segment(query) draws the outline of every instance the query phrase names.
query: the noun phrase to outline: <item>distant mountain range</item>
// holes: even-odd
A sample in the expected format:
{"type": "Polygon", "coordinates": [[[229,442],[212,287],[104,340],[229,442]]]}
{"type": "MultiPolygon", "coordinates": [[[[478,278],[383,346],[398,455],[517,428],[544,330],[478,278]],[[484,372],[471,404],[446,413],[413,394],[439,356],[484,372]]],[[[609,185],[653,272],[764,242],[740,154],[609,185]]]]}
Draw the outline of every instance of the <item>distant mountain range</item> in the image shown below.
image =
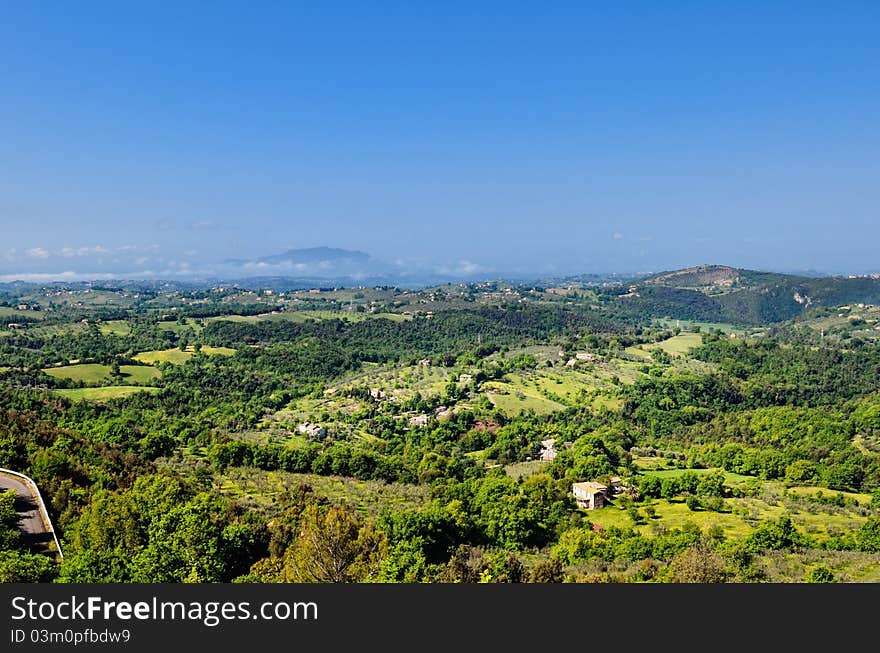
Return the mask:
{"type": "MultiPolygon", "coordinates": [[[[318,287],[388,286],[419,288],[454,282],[507,281],[545,286],[572,285],[594,289],[606,309],[623,317],[638,319],[665,318],[748,325],[773,324],[794,318],[813,306],[837,306],[852,303],[880,304],[880,275],[812,276],[750,270],[721,265],[705,265],[651,274],[584,274],[559,278],[519,275],[511,276],[483,271],[471,264],[438,268],[398,262],[390,263],[375,259],[365,252],[329,247],[289,249],[283,253],[248,259],[228,259],[201,272],[168,276],[157,274],[144,277],[107,274],[89,279],[82,276],[61,281],[66,285],[95,283],[139,286],[195,288],[229,284],[282,291],[318,287]]],[[[12,290],[26,286],[48,284],[49,280],[24,278],[16,283],[14,275],[6,275],[7,283],[0,283],[0,289],[12,290]]]]}
{"type": "Polygon", "coordinates": [[[390,285],[415,286],[449,282],[484,280],[486,276],[479,266],[465,265],[434,266],[428,264],[403,261],[388,262],[377,259],[362,251],[328,247],[316,247],[300,249],[291,249],[279,254],[263,256],[251,259],[227,259],[217,269],[217,274],[226,277],[238,276],[287,277],[303,281],[318,281],[326,285],[390,285]]]}
{"type": "Polygon", "coordinates": [[[366,265],[371,261],[370,255],[361,251],[327,247],[313,247],[315,248],[291,249],[281,254],[265,256],[247,260],[235,259],[227,259],[223,264],[244,266],[251,265],[288,266],[292,267],[301,266],[320,266],[324,264],[340,264],[347,265],[351,264],[366,265]]]}
{"type": "Polygon", "coordinates": [[[797,316],[811,306],[833,306],[851,303],[880,304],[880,276],[809,277],[740,269],[718,265],[705,265],[655,274],[632,282],[614,298],[613,305],[622,312],[676,319],[689,319],[710,322],[731,322],[741,324],[762,324],[780,322],[797,316]]]}

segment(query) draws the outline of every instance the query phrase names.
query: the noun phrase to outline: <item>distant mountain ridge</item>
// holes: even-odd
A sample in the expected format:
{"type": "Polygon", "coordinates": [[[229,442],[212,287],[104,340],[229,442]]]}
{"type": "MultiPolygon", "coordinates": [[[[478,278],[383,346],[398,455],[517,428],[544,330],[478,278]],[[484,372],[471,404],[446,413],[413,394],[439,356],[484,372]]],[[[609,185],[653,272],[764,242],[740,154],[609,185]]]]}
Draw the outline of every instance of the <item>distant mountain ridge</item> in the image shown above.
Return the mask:
{"type": "Polygon", "coordinates": [[[264,263],[270,265],[281,265],[285,264],[298,265],[305,265],[325,263],[335,263],[340,262],[365,264],[371,260],[370,255],[362,251],[328,247],[315,247],[311,248],[290,249],[280,254],[264,256],[249,260],[229,259],[223,263],[234,265],[243,265],[251,263],[264,263]]]}
{"type": "Polygon", "coordinates": [[[742,269],[719,265],[702,265],[694,267],[659,273],[634,281],[629,287],[629,292],[620,294],[615,304],[627,312],[638,311],[651,316],[717,322],[730,322],[740,324],[764,324],[781,322],[796,317],[811,306],[832,306],[853,303],[880,304],[880,278],[863,276],[841,277],[810,277],[742,269]]]}

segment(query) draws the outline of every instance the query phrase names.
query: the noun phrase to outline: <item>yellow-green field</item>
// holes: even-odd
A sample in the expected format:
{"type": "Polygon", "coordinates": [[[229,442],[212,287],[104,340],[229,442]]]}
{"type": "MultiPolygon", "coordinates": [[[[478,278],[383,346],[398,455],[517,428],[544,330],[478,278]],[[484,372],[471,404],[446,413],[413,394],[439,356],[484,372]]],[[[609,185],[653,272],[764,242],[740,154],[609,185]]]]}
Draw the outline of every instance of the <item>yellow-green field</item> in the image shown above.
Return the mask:
{"type": "MultiPolygon", "coordinates": [[[[194,346],[188,346],[186,352],[178,348],[163,350],[154,350],[142,352],[133,357],[133,359],[151,366],[160,363],[183,364],[194,355],[195,351],[194,346]]],[[[234,348],[203,346],[200,350],[207,355],[217,355],[230,356],[236,353],[234,348]]]]}
{"type": "Polygon", "coordinates": [[[290,496],[291,489],[300,484],[310,485],[318,495],[327,497],[333,501],[345,501],[353,505],[360,511],[367,514],[374,514],[383,508],[401,509],[422,507],[427,503],[430,490],[427,486],[398,483],[387,483],[375,481],[363,481],[345,477],[279,472],[268,472],[256,469],[239,469],[231,468],[219,481],[220,492],[252,506],[274,508],[279,500],[290,496]]]}
{"type": "Polygon", "coordinates": [[[128,336],[131,332],[131,327],[130,323],[124,320],[112,320],[110,321],[102,322],[99,327],[102,334],[107,335],[128,336]]]}
{"type": "Polygon", "coordinates": [[[726,333],[733,333],[742,334],[746,332],[743,328],[737,326],[729,323],[719,323],[685,320],[657,319],[654,324],[667,328],[679,328],[686,331],[692,330],[695,327],[699,327],[703,333],[712,330],[717,330],[726,333]]]}
{"type": "MultiPolygon", "coordinates": [[[[695,475],[700,476],[713,472],[722,471],[725,477],[725,482],[729,485],[739,485],[749,483],[758,483],[760,479],[750,476],[741,475],[715,468],[716,469],[669,469],[646,472],[645,476],[651,475],[662,479],[670,477],[675,478],[679,477],[686,473],[690,473],[695,475]]],[[[779,486],[772,489],[780,489],[781,485],[779,486]]],[[[769,484],[773,482],[763,482],[769,484]]]]}
{"type": "Polygon", "coordinates": [[[160,388],[139,386],[108,386],[108,387],[64,389],[53,392],[72,401],[93,401],[97,402],[126,397],[141,392],[157,392],[160,388]]]}
{"type": "Polygon", "coordinates": [[[702,344],[702,336],[698,333],[682,333],[657,343],[644,344],[628,347],[625,351],[630,354],[637,356],[646,360],[651,359],[651,351],[659,349],[672,356],[684,356],[692,349],[702,344]]]}
{"type": "Polygon", "coordinates": [[[82,335],[88,333],[89,326],[80,322],[74,322],[75,323],[54,324],[43,326],[36,325],[29,328],[27,333],[44,338],[61,335],[82,335]]]}
{"type": "Polygon", "coordinates": [[[832,490],[808,486],[794,486],[787,488],[788,492],[801,496],[812,497],[816,497],[819,493],[826,498],[842,494],[845,498],[854,500],[863,505],[870,505],[873,496],[869,494],[832,490]]]}
{"type": "Polygon", "coordinates": [[[521,377],[514,377],[517,381],[511,382],[491,381],[483,384],[486,395],[495,407],[507,415],[516,415],[530,410],[540,415],[545,415],[567,408],[564,404],[548,399],[537,390],[522,383],[521,377]]]}
{"type": "Polygon", "coordinates": [[[442,394],[445,386],[453,374],[446,368],[435,366],[425,366],[417,365],[411,366],[395,367],[366,362],[361,370],[344,378],[334,387],[339,390],[363,387],[378,388],[401,399],[410,399],[417,391],[425,396],[442,394]]]}
{"type": "Polygon", "coordinates": [[[25,317],[32,319],[44,319],[45,315],[43,311],[20,310],[10,307],[0,306],[0,319],[18,318],[25,317]]]}
{"type": "Polygon", "coordinates": [[[506,474],[517,480],[524,478],[546,471],[550,462],[539,460],[529,461],[509,464],[504,467],[506,474]]]}
{"type": "Polygon", "coordinates": [[[622,404],[611,381],[615,376],[623,383],[631,383],[640,375],[637,371],[625,366],[619,360],[610,365],[569,368],[546,368],[506,374],[503,381],[489,381],[484,383],[481,388],[487,397],[496,407],[507,415],[512,416],[532,409],[537,414],[548,414],[572,406],[590,406],[596,409],[618,410],[622,404]]]}
{"type": "MultiPolygon", "coordinates": [[[[64,378],[85,383],[101,383],[112,379],[111,366],[100,364],[77,364],[46,368],[42,370],[47,374],[56,378],[64,378]]],[[[132,384],[147,384],[160,377],[162,372],[153,367],[129,365],[121,365],[120,370],[122,379],[132,384]]]]}
{"type": "MultiPolygon", "coordinates": [[[[703,510],[691,511],[684,502],[657,499],[636,504],[643,515],[645,506],[653,506],[656,518],[646,519],[646,523],[634,527],[647,535],[651,534],[653,523],[669,528],[679,528],[689,521],[704,529],[718,525],[728,537],[739,538],[748,535],[761,520],[774,519],[787,514],[799,529],[821,541],[826,539],[833,533],[858,529],[868,518],[852,510],[832,512],[797,510],[776,501],[769,502],[763,498],[749,497],[745,498],[728,498],[723,500],[726,512],[716,512],[703,510]]],[[[613,526],[633,528],[633,522],[626,511],[615,505],[610,505],[598,510],[584,512],[585,518],[605,528],[613,526]]]]}
{"type": "Polygon", "coordinates": [[[175,320],[171,321],[159,321],[156,326],[161,330],[170,331],[179,334],[187,332],[197,334],[204,328],[203,324],[192,319],[188,319],[184,325],[175,320]]]}

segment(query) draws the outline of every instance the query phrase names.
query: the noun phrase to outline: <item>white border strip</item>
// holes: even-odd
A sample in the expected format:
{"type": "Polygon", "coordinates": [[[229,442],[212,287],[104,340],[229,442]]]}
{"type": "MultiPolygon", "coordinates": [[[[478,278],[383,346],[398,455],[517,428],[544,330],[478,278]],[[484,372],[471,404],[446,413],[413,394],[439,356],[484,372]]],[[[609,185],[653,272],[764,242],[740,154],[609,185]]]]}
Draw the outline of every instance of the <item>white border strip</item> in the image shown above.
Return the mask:
{"type": "Polygon", "coordinates": [[[4,473],[24,479],[29,486],[32,492],[37,499],[40,513],[45,525],[51,533],[53,537],[59,557],[63,560],[63,555],[62,550],[49,516],[43,499],[37,485],[30,477],[18,472],[0,467],[0,472],[4,473]]]}

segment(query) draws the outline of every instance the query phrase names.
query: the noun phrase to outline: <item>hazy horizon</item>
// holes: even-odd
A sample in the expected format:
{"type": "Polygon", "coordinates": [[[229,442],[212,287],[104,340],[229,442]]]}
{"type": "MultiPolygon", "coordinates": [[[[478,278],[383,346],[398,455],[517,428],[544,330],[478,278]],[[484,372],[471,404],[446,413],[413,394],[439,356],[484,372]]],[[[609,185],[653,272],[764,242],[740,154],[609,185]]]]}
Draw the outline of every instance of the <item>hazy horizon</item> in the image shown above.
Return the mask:
{"type": "Polygon", "coordinates": [[[305,8],[260,5],[155,3],[140,8],[97,3],[67,7],[26,3],[7,7],[0,32],[4,45],[4,83],[0,105],[0,227],[0,279],[198,278],[224,274],[228,258],[254,263],[293,248],[331,247],[365,251],[379,270],[454,278],[656,272],[707,263],[770,271],[857,274],[877,272],[880,122],[880,41],[874,39],[880,11],[877,3],[847,2],[846,11],[815,3],[655,3],[519,5],[488,2],[458,6],[343,3],[305,8]]]}

